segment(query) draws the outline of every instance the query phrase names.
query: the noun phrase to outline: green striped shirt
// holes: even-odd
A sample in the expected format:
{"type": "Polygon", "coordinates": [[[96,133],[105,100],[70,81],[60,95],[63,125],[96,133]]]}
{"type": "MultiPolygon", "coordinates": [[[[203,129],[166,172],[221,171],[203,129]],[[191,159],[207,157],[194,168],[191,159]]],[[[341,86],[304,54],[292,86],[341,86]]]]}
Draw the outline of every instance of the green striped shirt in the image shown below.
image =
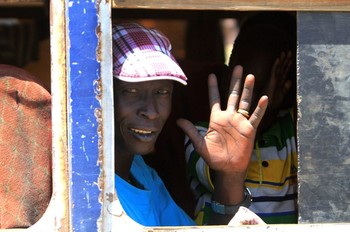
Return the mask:
{"type": "MultiPolygon", "coordinates": [[[[280,113],[275,123],[257,139],[248,170],[245,185],[251,191],[252,197],[252,202],[250,209],[264,220],[267,224],[290,223],[297,223],[297,169],[298,161],[293,119],[289,111],[285,111],[280,113]]],[[[196,153],[190,140],[186,137],[185,143],[188,181],[197,201],[195,216],[198,225],[206,225],[211,212],[211,196],[214,189],[210,175],[210,170],[208,166],[200,156],[196,153]]],[[[199,132],[205,136],[209,123],[201,122],[196,125],[199,132]]]]}

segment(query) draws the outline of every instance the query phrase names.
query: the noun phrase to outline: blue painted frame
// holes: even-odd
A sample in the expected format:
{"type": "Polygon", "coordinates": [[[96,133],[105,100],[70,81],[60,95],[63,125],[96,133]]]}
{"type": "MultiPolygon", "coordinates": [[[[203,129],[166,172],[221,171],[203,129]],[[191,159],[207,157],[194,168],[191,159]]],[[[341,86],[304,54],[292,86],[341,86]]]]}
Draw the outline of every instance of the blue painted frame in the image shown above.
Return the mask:
{"type": "Polygon", "coordinates": [[[98,38],[96,33],[96,29],[98,25],[98,10],[94,1],[87,1],[71,0],[66,11],[68,17],[67,30],[69,47],[67,51],[68,69],[67,85],[68,89],[68,145],[71,163],[70,203],[71,209],[71,223],[73,231],[98,231],[97,222],[101,214],[101,204],[99,198],[101,191],[98,185],[98,180],[100,173],[100,165],[98,160],[99,152],[99,147],[98,122],[95,114],[97,109],[101,108],[100,102],[96,96],[101,94],[97,84],[100,78],[100,64],[97,59],[96,54],[98,47],[98,38]]]}

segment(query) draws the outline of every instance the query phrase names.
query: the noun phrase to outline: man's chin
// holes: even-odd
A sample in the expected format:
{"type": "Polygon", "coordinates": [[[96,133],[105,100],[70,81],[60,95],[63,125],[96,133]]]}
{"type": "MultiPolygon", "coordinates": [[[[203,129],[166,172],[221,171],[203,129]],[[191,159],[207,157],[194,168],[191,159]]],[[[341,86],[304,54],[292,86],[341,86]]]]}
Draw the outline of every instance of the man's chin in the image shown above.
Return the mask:
{"type": "Polygon", "coordinates": [[[155,146],[151,146],[153,147],[143,147],[139,149],[135,149],[135,154],[140,155],[146,155],[154,152],[155,150],[155,146]]]}

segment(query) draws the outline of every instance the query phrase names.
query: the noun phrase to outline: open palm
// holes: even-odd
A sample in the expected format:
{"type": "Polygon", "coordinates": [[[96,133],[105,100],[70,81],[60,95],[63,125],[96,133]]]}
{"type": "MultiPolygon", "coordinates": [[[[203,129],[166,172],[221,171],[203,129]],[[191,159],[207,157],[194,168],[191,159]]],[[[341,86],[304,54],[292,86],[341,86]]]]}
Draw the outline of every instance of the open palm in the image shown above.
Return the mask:
{"type": "Polygon", "coordinates": [[[208,79],[209,93],[209,97],[211,112],[208,131],[205,136],[200,135],[194,125],[186,119],[178,119],[178,124],[192,141],[195,149],[207,163],[211,169],[222,172],[227,174],[232,173],[240,173],[245,174],[249,164],[254,145],[256,130],[267,108],[268,100],[266,96],[261,97],[256,108],[251,116],[246,116],[238,112],[238,109],[250,112],[249,111],[254,85],[254,75],[249,75],[246,77],[243,89],[241,94],[242,66],[236,66],[232,75],[230,89],[231,93],[229,97],[226,109],[222,111],[220,103],[220,98],[217,81],[215,75],[210,74],[208,79]]]}

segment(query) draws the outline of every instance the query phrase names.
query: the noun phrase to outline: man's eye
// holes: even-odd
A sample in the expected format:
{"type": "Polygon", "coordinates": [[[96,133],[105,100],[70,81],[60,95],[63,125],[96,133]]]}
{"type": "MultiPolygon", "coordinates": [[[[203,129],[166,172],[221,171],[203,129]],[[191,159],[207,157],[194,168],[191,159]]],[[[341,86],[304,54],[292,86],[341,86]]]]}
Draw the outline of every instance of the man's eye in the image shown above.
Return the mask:
{"type": "Polygon", "coordinates": [[[138,91],[134,88],[129,88],[124,90],[126,91],[124,92],[131,93],[135,93],[138,91]]]}
{"type": "Polygon", "coordinates": [[[170,91],[166,89],[161,89],[156,92],[159,94],[164,95],[169,94],[170,91]]]}

